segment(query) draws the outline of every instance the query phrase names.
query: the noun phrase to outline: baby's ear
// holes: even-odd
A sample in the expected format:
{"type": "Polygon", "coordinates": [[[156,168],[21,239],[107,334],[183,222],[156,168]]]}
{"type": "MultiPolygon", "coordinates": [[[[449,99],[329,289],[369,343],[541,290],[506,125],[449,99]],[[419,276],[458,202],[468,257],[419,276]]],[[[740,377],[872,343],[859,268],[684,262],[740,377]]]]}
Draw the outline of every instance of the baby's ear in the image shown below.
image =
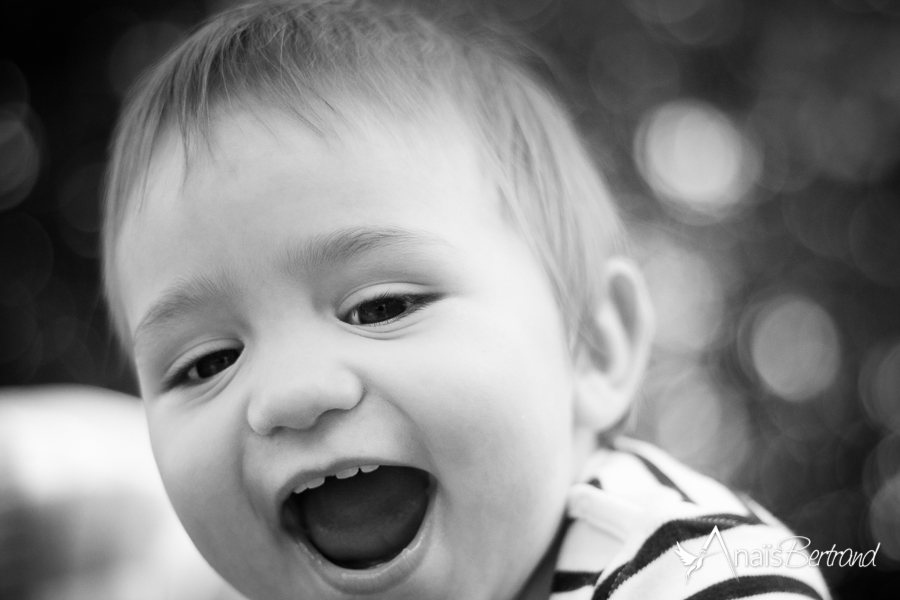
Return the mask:
{"type": "Polygon", "coordinates": [[[577,425],[599,432],[605,431],[616,424],[626,413],[639,387],[645,371],[654,332],[654,315],[649,295],[642,275],[633,262],[622,257],[614,257],[607,261],[603,281],[602,300],[594,313],[592,322],[585,325],[591,327],[590,336],[595,342],[590,349],[581,343],[576,355],[575,415],[577,425]]]}

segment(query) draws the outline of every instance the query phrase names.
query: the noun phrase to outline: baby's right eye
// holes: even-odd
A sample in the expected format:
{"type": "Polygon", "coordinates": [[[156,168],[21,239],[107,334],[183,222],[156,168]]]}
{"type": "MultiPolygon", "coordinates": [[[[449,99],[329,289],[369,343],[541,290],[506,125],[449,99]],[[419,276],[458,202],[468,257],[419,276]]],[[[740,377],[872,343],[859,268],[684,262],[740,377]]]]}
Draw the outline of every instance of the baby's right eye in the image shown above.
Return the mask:
{"type": "Polygon", "coordinates": [[[197,360],[186,374],[189,379],[207,379],[230,367],[237,359],[240,355],[240,351],[236,349],[225,349],[207,355],[197,360]]]}
{"type": "Polygon", "coordinates": [[[232,366],[237,360],[241,353],[241,349],[235,348],[227,348],[208,353],[195,360],[189,362],[182,368],[177,370],[169,382],[169,387],[185,384],[199,383],[215,376],[232,366]]]}

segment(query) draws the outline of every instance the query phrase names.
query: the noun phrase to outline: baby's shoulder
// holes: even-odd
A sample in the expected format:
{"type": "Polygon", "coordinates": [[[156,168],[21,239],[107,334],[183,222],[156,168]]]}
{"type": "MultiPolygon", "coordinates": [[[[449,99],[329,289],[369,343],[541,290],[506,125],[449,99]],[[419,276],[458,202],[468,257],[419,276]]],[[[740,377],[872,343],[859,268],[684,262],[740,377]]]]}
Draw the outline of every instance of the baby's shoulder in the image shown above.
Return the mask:
{"type": "Polygon", "coordinates": [[[612,448],[600,450],[588,461],[580,483],[573,486],[569,493],[567,530],[557,563],[552,599],[640,599],[732,598],[767,593],[783,593],[785,597],[829,599],[828,590],[817,568],[809,566],[799,538],[750,498],[732,491],[713,479],[690,469],[653,445],[623,438],[612,448]],[[766,556],[766,560],[749,560],[757,556],[766,556]],[[779,560],[772,560],[777,548],[779,560]]]}

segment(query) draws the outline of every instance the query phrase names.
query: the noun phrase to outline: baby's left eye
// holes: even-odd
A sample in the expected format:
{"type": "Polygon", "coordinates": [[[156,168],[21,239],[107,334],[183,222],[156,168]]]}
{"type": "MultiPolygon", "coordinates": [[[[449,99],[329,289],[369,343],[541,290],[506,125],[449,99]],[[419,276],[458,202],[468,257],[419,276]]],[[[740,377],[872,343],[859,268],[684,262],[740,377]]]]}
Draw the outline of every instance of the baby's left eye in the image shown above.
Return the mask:
{"type": "Polygon", "coordinates": [[[385,295],[362,302],[352,309],[346,318],[347,322],[356,325],[371,325],[386,324],[413,313],[436,299],[436,295],[423,295],[401,294],[399,295],[385,295]]]}

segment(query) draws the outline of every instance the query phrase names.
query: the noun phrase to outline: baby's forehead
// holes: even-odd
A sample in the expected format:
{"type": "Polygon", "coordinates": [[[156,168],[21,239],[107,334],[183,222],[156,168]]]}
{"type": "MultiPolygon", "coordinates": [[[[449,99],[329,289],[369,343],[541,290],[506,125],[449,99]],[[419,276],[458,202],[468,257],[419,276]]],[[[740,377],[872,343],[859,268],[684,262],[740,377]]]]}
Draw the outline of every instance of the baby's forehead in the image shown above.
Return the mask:
{"type": "Polygon", "coordinates": [[[280,109],[260,106],[236,111],[217,111],[208,123],[177,128],[172,126],[163,128],[157,136],[143,182],[135,190],[129,203],[139,212],[150,196],[184,197],[191,187],[209,185],[222,177],[254,178],[268,163],[279,163],[287,170],[292,167],[281,158],[301,152],[305,160],[313,162],[319,157],[326,162],[332,155],[345,155],[362,163],[378,165],[376,158],[381,155],[397,156],[410,163],[430,163],[431,168],[440,168],[448,163],[460,170],[474,166],[473,172],[493,185],[498,179],[492,160],[486,160],[484,144],[468,122],[450,107],[433,115],[408,115],[397,117],[366,107],[351,106],[329,121],[315,120],[280,109]],[[162,187],[167,193],[158,193],[162,187]]]}
{"type": "MultiPolygon", "coordinates": [[[[205,129],[181,130],[169,127],[158,136],[145,179],[130,201],[134,208],[125,220],[119,247],[127,247],[130,236],[126,230],[148,226],[148,219],[140,216],[152,206],[158,223],[167,215],[183,208],[182,204],[204,200],[215,212],[242,206],[252,212],[252,202],[265,199],[246,196],[246,202],[223,202],[231,189],[279,192],[270,188],[278,180],[289,181],[297,197],[319,212],[329,207],[317,205],[316,198],[327,199],[329,186],[361,195],[369,195],[363,183],[385,177],[393,178],[384,187],[421,184],[440,172],[452,172],[455,180],[471,179],[474,185],[496,189],[496,181],[469,126],[450,112],[445,119],[394,118],[390,115],[359,111],[351,118],[336,120],[324,126],[313,125],[286,111],[261,107],[253,110],[218,112],[205,129]],[[221,194],[216,198],[209,198],[210,194],[221,194]],[[234,183],[232,188],[222,182],[234,183]]],[[[389,197],[372,194],[370,202],[390,201],[389,197]]],[[[487,217],[495,220],[497,204],[492,202],[487,217]]],[[[248,226],[264,222],[255,218],[248,226]]]]}
{"type": "Polygon", "coordinates": [[[447,103],[441,106],[436,103],[427,112],[395,114],[355,101],[333,102],[330,119],[313,112],[301,114],[275,107],[252,105],[235,110],[215,110],[208,121],[177,126],[172,124],[159,128],[145,173],[146,178],[132,196],[132,203],[139,209],[153,186],[179,186],[182,192],[198,173],[208,173],[210,165],[219,171],[251,173],[243,163],[248,145],[265,146],[270,158],[292,152],[290,130],[300,130],[316,137],[327,150],[341,151],[358,147],[377,154],[402,152],[410,156],[431,160],[459,160],[460,156],[477,163],[483,176],[496,181],[498,175],[483,140],[470,119],[466,119],[457,108],[447,103]]]}

